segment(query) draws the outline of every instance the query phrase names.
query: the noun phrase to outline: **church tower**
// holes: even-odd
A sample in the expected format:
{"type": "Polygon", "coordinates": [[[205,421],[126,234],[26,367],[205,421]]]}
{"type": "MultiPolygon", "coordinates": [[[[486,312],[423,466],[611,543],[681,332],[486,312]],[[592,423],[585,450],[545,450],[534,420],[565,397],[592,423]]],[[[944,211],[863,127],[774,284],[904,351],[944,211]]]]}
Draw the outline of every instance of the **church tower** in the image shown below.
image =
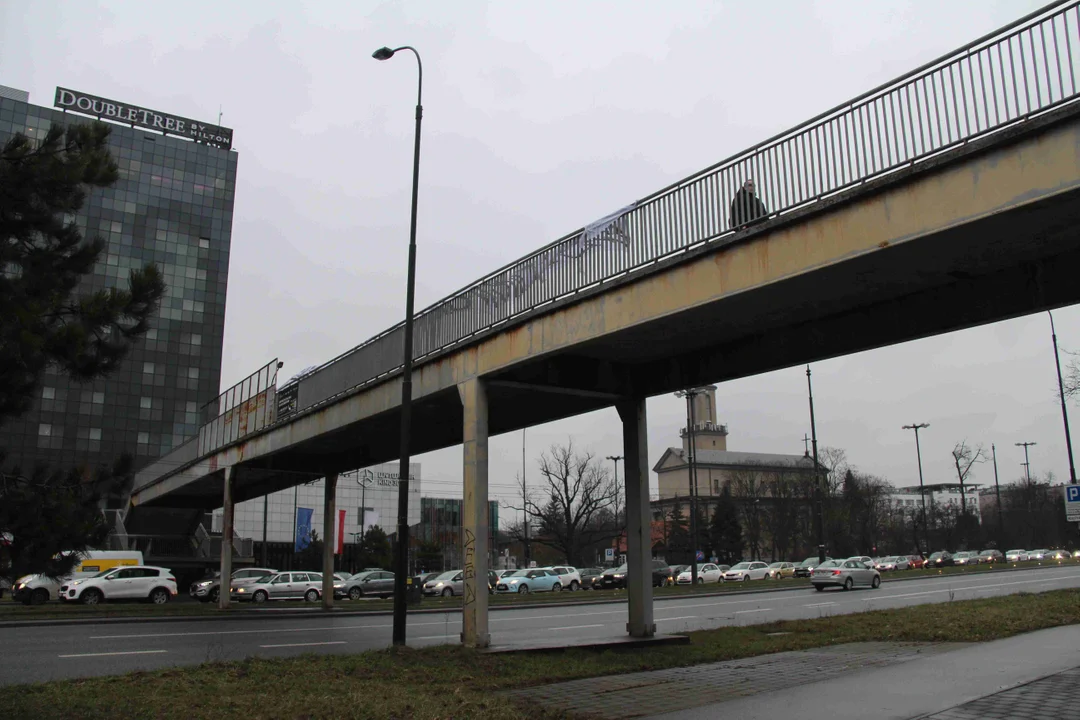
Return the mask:
{"type": "MultiPolygon", "coordinates": [[[[717,416],[715,392],[716,386],[710,385],[693,389],[695,393],[692,402],[694,426],[693,430],[695,453],[699,451],[726,451],[727,426],[717,424],[717,416]]],[[[680,432],[682,438],[683,452],[688,452],[690,448],[690,433],[684,427],[680,432]]]]}

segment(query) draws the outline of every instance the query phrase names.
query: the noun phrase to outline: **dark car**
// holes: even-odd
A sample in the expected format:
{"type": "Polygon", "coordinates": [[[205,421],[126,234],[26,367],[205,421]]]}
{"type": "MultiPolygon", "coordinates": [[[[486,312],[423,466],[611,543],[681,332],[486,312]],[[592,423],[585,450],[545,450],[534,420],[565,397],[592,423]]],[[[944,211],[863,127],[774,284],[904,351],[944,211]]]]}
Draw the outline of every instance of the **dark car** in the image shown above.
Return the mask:
{"type": "Polygon", "coordinates": [[[925,567],[930,568],[941,568],[954,566],[955,564],[952,554],[946,551],[940,551],[934,553],[926,560],[925,567]]]}
{"type": "MultiPolygon", "coordinates": [[[[622,588],[626,587],[628,568],[627,563],[615,568],[607,570],[601,576],[599,585],[593,585],[604,589],[622,588]]],[[[669,566],[661,560],[652,560],[652,586],[661,588],[666,582],[669,575],[669,566]]]]}
{"type": "Polygon", "coordinates": [[[581,578],[581,587],[584,589],[596,589],[597,584],[599,581],[603,572],[603,568],[581,568],[579,571],[581,578]]]}
{"type": "Polygon", "coordinates": [[[979,555],[979,562],[984,564],[1004,562],[1004,556],[1000,550],[992,549],[988,549],[982,551],[979,555]]]}
{"type": "MultiPolygon", "coordinates": [[[[818,557],[814,557],[808,558],[795,566],[795,578],[810,578],[813,570],[819,563],[818,557]]],[[[832,557],[827,557],[826,562],[831,561],[832,557]]]]}
{"type": "Polygon", "coordinates": [[[489,594],[494,594],[497,585],[500,577],[500,572],[493,570],[488,570],[488,576],[489,594]]]}
{"type": "Polygon", "coordinates": [[[691,569],[690,565],[673,565],[669,567],[668,576],[665,581],[665,585],[675,585],[679,575],[683,572],[691,569]]]}

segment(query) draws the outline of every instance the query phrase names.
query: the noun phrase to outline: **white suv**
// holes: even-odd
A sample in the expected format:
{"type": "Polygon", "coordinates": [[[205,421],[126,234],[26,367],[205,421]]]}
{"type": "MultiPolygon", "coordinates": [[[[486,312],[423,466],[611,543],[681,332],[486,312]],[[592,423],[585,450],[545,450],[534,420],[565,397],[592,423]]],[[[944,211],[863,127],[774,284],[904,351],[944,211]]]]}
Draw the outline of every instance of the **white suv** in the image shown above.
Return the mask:
{"type": "Polygon", "coordinates": [[[575,568],[567,566],[551,566],[543,569],[548,570],[558,575],[561,587],[573,591],[581,590],[581,579],[580,572],[575,568]]]}
{"type": "Polygon", "coordinates": [[[176,579],[170,569],[153,566],[126,566],[105,571],[93,576],[70,581],[61,586],[59,595],[61,600],[86,604],[97,604],[106,600],[135,599],[145,599],[157,604],[164,604],[177,595],[176,579]]]}

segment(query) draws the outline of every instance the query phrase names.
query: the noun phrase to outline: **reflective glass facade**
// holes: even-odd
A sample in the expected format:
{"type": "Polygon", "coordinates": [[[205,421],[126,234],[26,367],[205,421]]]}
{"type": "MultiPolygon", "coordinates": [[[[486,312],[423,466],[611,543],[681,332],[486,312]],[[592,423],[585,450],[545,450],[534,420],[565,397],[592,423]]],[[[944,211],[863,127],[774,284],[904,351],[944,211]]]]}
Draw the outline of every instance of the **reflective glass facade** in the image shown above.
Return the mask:
{"type": "MultiPolygon", "coordinates": [[[[83,288],[87,291],[126,285],[129,271],[153,261],[163,274],[168,288],[151,330],[116,374],[104,380],[82,385],[52,371],[45,376],[38,401],[29,413],[0,427],[0,446],[9,452],[8,466],[19,464],[25,472],[41,461],[57,467],[109,465],[123,453],[131,453],[140,467],[198,432],[199,409],[217,396],[219,390],[237,153],[111,122],[110,148],[120,168],[120,179],[109,189],[92,189],[77,221],[86,237],[100,235],[108,246],[83,288]]],[[[17,132],[40,140],[51,124],[89,122],[93,119],[0,96],[0,144],[17,132]]]]}

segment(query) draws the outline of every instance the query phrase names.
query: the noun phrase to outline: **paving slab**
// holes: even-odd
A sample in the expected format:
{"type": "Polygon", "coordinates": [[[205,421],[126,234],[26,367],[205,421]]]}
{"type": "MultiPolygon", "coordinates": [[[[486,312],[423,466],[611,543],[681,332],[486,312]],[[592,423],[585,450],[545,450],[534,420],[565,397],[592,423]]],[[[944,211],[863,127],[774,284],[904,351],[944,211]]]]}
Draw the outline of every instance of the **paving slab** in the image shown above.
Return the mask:
{"type": "Polygon", "coordinates": [[[1080,666],[1069,670],[1036,680],[1008,690],[965,703],[941,712],[925,716],[925,720],[1003,720],[1017,718],[1028,720],[1080,720],[1080,666]]]}

